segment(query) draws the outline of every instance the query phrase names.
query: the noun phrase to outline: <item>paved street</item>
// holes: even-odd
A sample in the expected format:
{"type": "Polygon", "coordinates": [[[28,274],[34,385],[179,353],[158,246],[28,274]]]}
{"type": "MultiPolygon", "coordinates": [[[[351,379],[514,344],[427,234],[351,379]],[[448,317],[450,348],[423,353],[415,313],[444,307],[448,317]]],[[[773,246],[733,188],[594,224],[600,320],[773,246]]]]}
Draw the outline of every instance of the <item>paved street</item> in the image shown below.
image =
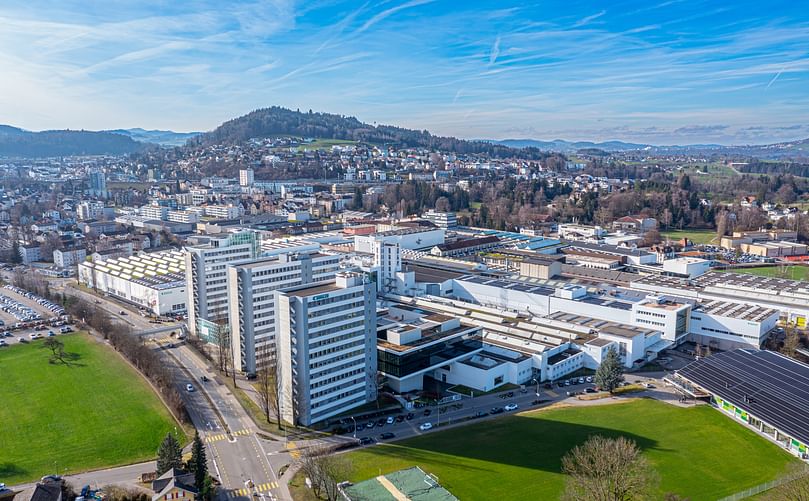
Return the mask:
{"type": "Polygon", "coordinates": [[[178,331],[182,324],[174,323],[155,324],[128,307],[68,285],[62,289],[66,294],[77,296],[94,303],[106,311],[115,319],[132,327],[136,334],[158,330],[164,331],[147,335],[175,375],[176,385],[186,404],[190,418],[206,443],[211,471],[227,489],[226,498],[251,498],[282,499],[278,483],[278,476],[268,458],[274,456],[286,465],[289,461],[282,442],[268,442],[258,438],[252,421],[232,395],[226,385],[216,381],[214,372],[209,370],[207,362],[199,357],[191,348],[169,336],[171,331],[178,331]],[[190,392],[185,388],[190,383],[195,389],[190,392]],[[204,375],[209,382],[201,381],[204,375]]]}

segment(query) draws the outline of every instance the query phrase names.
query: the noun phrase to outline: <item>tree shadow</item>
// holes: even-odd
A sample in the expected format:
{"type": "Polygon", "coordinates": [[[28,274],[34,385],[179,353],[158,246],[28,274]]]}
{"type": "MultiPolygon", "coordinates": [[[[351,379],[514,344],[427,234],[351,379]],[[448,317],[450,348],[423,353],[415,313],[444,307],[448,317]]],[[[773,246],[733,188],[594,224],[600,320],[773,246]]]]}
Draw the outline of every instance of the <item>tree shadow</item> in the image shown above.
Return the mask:
{"type": "Polygon", "coordinates": [[[26,469],[20,467],[13,463],[6,462],[4,463],[0,463],[0,478],[5,478],[13,476],[20,476],[25,475],[29,473],[26,469]]]}
{"type": "Polygon", "coordinates": [[[54,352],[51,348],[42,344],[41,348],[49,351],[52,353],[49,357],[49,363],[53,365],[64,365],[70,367],[84,367],[86,364],[80,362],[82,357],[79,353],[63,351],[58,351],[54,352]]]}

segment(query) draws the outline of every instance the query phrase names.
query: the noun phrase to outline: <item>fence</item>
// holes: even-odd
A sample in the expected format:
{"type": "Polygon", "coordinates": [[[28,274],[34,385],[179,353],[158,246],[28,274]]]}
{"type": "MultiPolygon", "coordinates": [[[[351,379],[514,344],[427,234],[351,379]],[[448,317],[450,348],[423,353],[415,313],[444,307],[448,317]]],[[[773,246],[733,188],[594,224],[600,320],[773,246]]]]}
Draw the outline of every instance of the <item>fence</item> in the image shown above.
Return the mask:
{"type": "Polygon", "coordinates": [[[736,501],[748,498],[755,495],[759,494],[809,475],[809,466],[804,465],[799,471],[789,474],[779,478],[747,489],[736,493],[730,496],[721,499],[718,501],[736,501]]]}

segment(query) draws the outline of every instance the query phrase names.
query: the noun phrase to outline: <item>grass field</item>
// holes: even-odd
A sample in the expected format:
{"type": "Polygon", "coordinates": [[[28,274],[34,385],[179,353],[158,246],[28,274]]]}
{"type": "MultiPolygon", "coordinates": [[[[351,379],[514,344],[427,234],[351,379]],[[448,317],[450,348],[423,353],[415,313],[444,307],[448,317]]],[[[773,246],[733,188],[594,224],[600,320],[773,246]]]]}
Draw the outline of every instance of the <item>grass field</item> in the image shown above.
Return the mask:
{"type": "MultiPolygon", "coordinates": [[[[137,462],[154,458],[159,444],[166,433],[175,429],[175,421],[145,381],[110,348],[82,333],[59,337],[65,343],[65,351],[76,359],[68,365],[48,363],[50,351],[42,346],[43,341],[36,341],[26,345],[15,345],[0,349],[0,476],[0,482],[14,484],[35,479],[46,474],[72,472],[137,462]]],[[[187,440],[182,430],[178,427],[181,442],[187,440]]]]}
{"type": "Polygon", "coordinates": [[[778,266],[762,267],[755,267],[728,269],[727,271],[738,273],[744,273],[772,277],[785,278],[795,280],[807,280],[807,276],[809,275],[809,267],[803,266],[793,266],[795,265],[782,267],[778,266]]]}
{"type": "Polygon", "coordinates": [[[660,232],[661,236],[666,237],[674,241],[682,239],[683,237],[687,237],[696,244],[712,244],[716,236],[716,231],[712,230],[669,230],[660,232]]]}
{"type": "Polygon", "coordinates": [[[611,436],[624,435],[636,441],[661,476],[660,493],[673,492],[693,500],[713,500],[775,478],[785,471],[792,458],[776,446],[707,406],[685,409],[646,399],[621,404],[557,409],[516,415],[430,434],[388,445],[377,446],[347,454],[353,468],[352,481],[361,481],[377,475],[416,465],[437,476],[442,485],[460,499],[558,499],[563,489],[564,477],[560,472],[561,456],[592,434],[611,436]]]}
{"type": "Polygon", "coordinates": [[[317,139],[310,143],[304,143],[300,145],[300,149],[305,150],[330,149],[332,146],[339,145],[353,145],[358,143],[356,141],[335,139],[317,139]]]}

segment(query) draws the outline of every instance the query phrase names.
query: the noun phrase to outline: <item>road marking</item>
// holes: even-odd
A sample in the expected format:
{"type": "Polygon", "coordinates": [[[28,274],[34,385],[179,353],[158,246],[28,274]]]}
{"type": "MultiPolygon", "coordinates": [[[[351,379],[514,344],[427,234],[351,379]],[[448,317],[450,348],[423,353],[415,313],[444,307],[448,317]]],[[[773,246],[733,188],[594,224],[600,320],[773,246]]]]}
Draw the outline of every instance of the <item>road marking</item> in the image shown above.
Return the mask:
{"type": "Polygon", "coordinates": [[[554,398],[558,397],[559,395],[555,392],[551,390],[546,390],[545,393],[551,397],[554,398]]]}
{"type": "Polygon", "coordinates": [[[233,433],[233,435],[238,436],[245,436],[250,434],[250,430],[246,429],[242,430],[240,430],[233,433]]]}
{"type": "Polygon", "coordinates": [[[259,492],[265,492],[278,487],[278,482],[274,481],[273,482],[269,482],[258,484],[256,486],[256,490],[259,492]]]}
{"type": "Polygon", "coordinates": [[[210,443],[227,439],[227,435],[225,434],[219,434],[215,435],[210,435],[204,438],[206,443],[210,443]]]}
{"type": "Polygon", "coordinates": [[[289,441],[286,445],[286,449],[289,451],[290,455],[293,459],[297,459],[300,458],[301,454],[300,449],[296,446],[294,441],[289,441]]]}

